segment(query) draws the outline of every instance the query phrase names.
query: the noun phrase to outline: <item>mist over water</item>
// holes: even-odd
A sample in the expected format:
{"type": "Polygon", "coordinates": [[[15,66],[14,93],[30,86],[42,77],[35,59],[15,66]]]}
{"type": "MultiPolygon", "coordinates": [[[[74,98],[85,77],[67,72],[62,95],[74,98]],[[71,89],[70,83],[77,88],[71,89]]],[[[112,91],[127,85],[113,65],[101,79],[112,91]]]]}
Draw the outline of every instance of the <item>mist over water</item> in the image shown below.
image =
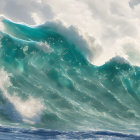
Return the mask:
{"type": "Polygon", "coordinates": [[[139,108],[140,102],[140,88],[139,84],[140,80],[140,70],[139,66],[133,66],[131,62],[122,57],[118,56],[112,58],[103,65],[99,66],[93,65],[89,59],[94,58],[94,53],[88,45],[87,40],[84,40],[84,37],[80,36],[73,27],[67,28],[59,23],[48,23],[38,26],[29,26],[22,24],[18,24],[3,18],[1,21],[0,27],[3,27],[0,33],[0,123],[12,126],[17,124],[20,126],[24,125],[27,127],[44,128],[54,130],[67,131],[65,130],[86,131],[92,130],[97,131],[108,131],[121,132],[135,134],[139,134],[140,128],[140,112],[139,108]]]}

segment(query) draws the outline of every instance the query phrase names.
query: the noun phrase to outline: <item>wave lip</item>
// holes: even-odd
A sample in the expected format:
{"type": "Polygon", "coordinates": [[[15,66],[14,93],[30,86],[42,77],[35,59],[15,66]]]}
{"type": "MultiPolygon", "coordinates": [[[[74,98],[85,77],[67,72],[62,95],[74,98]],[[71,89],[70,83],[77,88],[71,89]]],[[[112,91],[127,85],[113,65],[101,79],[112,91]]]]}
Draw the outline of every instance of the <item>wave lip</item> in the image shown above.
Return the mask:
{"type": "Polygon", "coordinates": [[[0,16],[0,30],[2,31],[6,30],[5,29],[3,22],[4,18],[3,16],[0,16]]]}
{"type": "Polygon", "coordinates": [[[42,33],[37,31],[37,29],[40,29],[46,31],[46,29],[47,29],[53,32],[60,34],[65,37],[68,41],[77,46],[77,47],[86,58],[91,63],[94,65],[99,66],[103,65],[107,62],[114,57],[119,56],[125,58],[132,65],[136,66],[140,66],[140,57],[139,43],[132,39],[132,38],[127,37],[115,43],[117,44],[113,46],[115,47],[107,47],[101,46],[99,42],[94,38],[89,35],[82,33],[76,28],[73,26],[65,27],[62,22],[58,21],[59,22],[47,22],[44,24],[33,26],[26,25],[25,23],[15,23],[9,19],[6,18],[2,16],[0,18],[0,28],[2,31],[14,36],[18,38],[18,39],[31,40],[42,41],[37,37],[31,35],[36,34],[40,34],[44,35],[42,33]]]}

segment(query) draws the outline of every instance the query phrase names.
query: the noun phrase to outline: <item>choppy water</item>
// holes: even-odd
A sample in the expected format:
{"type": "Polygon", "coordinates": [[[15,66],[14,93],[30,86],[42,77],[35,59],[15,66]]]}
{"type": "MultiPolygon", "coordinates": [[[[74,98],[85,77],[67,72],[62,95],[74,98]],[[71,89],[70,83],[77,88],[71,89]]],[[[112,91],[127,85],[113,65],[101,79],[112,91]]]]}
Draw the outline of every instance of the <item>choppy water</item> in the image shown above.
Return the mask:
{"type": "Polygon", "coordinates": [[[85,132],[90,135],[90,130],[93,135],[98,131],[109,135],[113,134],[110,132],[126,134],[124,137],[131,135],[138,135],[140,131],[140,88],[139,84],[140,80],[140,68],[137,66],[132,66],[127,61],[122,58],[118,57],[113,58],[102,66],[93,66],[88,60],[90,53],[88,49],[80,46],[80,42],[83,46],[87,46],[83,39],[79,39],[80,37],[75,31],[75,35],[62,26],[58,26],[58,24],[50,23],[34,27],[30,27],[26,25],[14,23],[6,19],[2,19],[1,23],[5,29],[0,32],[0,124],[15,128],[14,127],[16,126],[27,129],[31,127],[37,128],[42,128],[48,130],[58,130],[58,133],[75,131],[80,133],[85,132]]]}
{"type": "Polygon", "coordinates": [[[110,139],[117,140],[139,140],[140,138],[139,136],[125,134],[110,132],[99,131],[95,132],[91,131],[81,132],[76,132],[68,131],[70,132],[62,131],[55,131],[40,129],[26,129],[12,128],[0,127],[0,139],[6,139],[23,140],[27,139],[32,140],[56,139],[56,140],[69,139],[84,139],[103,140],[112,140],[110,139]]]}

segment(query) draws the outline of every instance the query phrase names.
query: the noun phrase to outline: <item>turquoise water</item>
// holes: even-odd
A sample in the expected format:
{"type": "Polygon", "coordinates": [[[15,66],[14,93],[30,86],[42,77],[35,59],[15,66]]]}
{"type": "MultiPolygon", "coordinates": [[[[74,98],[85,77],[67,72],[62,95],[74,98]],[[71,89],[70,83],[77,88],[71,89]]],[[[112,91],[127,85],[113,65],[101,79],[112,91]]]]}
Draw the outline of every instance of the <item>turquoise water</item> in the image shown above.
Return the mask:
{"type": "MultiPolygon", "coordinates": [[[[140,79],[140,67],[130,65],[127,61],[122,58],[118,57],[113,58],[101,66],[94,66],[87,59],[90,54],[89,49],[81,49],[75,41],[68,38],[68,36],[59,30],[60,27],[53,23],[47,23],[43,25],[31,27],[26,25],[14,23],[4,18],[2,22],[5,28],[4,32],[0,31],[0,123],[4,125],[15,126],[21,126],[41,128],[64,131],[87,131],[91,130],[102,131],[111,131],[135,134],[139,134],[140,130],[140,85],[139,87],[140,79]]],[[[61,25],[61,29],[68,30],[61,25]]]]}

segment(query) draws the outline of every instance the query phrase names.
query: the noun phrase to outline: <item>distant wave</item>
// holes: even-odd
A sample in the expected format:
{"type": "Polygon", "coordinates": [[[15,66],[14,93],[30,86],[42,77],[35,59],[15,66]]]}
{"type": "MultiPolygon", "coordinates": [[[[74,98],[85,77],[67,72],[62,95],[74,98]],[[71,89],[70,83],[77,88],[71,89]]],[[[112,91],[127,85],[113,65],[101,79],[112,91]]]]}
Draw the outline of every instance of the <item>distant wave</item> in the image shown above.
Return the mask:
{"type": "Polygon", "coordinates": [[[117,56],[111,59],[103,65],[99,66],[96,66],[90,63],[90,58],[94,57],[94,52],[91,52],[87,42],[83,37],[79,35],[73,27],[67,28],[61,24],[55,23],[47,23],[43,25],[31,27],[23,24],[18,24],[3,18],[1,21],[1,28],[3,25],[3,29],[0,33],[0,121],[1,125],[19,126],[52,129],[50,130],[71,131],[107,131],[120,132],[128,134],[139,134],[140,130],[140,85],[139,87],[140,79],[140,68],[137,66],[132,66],[128,61],[121,57],[117,56]]]}

